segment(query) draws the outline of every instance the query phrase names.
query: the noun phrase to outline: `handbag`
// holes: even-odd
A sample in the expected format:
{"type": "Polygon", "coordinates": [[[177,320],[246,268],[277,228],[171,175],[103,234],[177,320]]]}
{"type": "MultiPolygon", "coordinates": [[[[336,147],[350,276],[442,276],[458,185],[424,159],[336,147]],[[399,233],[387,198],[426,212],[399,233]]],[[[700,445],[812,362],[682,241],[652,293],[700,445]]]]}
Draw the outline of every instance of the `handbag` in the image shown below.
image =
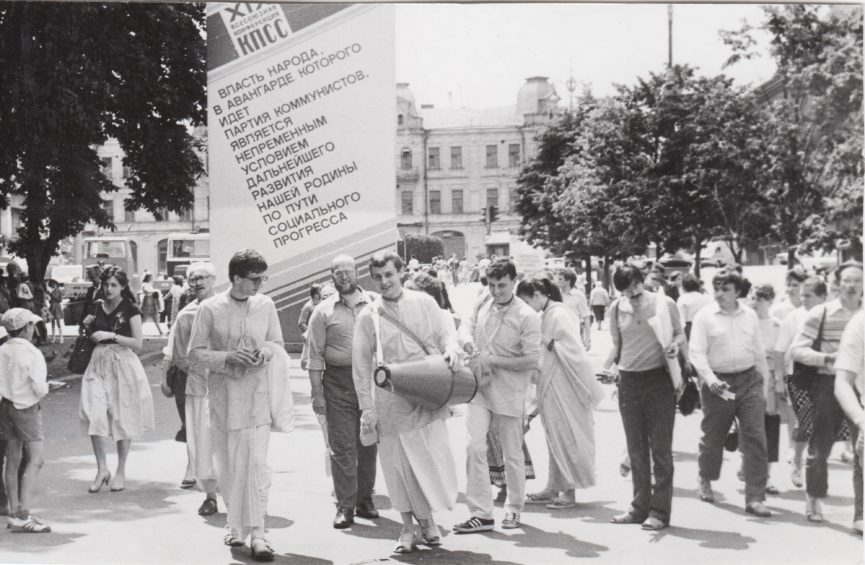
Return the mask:
{"type": "Polygon", "coordinates": [[[694,374],[690,371],[683,371],[685,378],[684,389],[677,403],[679,409],[682,415],[686,416],[691,414],[700,404],[700,400],[699,391],[694,374]]]}
{"type": "Polygon", "coordinates": [[[736,420],[734,420],[733,424],[726,437],[724,441],[724,449],[729,452],[734,452],[738,450],[739,442],[739,435],[738,424],[736,420]]]}
{"type": "Polygon", "coordinates": [[[67,367],[70,371],[76,374],[84,374],[89,364],[96,344],[90,340],[89,336],[80,334],[77,338],[72,348],[67,367]]]}
{"type": "MultiPolygon", "coordinates": [[[[817,367],[803,364],[798,362],[794,362],[793,371],[790,381],[791,384],[797,388],[804,391],[810,391],[817,375],[817,367]]],[[[810,348],[819,352],[822,344],[822,336],[823,328],[826,316],[826,309],[824,305],[817,335],[810,348]]]]}
{"type": "MultiPolygon", "coordinates": [[[[68,370],[76,374],[84,374],[90,362],[96,344],[90,338],[90,332],[85,329],[81,329],[84,333],[78,336],[71,350],[70,357],[67,366],[68,370]]],[[[93,305],[92,312],[95,312],[95,308],[101,306],[101,301],[98,301],[93,305]]]]}

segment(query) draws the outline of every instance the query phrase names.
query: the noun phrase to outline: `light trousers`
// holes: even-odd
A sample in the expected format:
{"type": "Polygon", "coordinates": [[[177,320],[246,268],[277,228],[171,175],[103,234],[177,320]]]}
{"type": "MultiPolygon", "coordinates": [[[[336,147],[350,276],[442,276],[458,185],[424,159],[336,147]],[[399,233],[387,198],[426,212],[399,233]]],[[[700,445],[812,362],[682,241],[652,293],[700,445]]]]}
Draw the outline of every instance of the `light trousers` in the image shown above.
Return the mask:
{"type": "Polygon", "coordinates": [[[474,404],[469,404],[466,417],[468,435],[467,456],[467,477],[466,498],[472,516],[484,519],[491,519],[494,505],[489,477],[489,470],[487,458],[487,434],[491,426],[497,427],[502,448],[505,470],[505,481],[507,489],[506,511],[518,513],[522,511],[525,501],[525,460],[523,450],[523,418],[496,414],[485,408],[474,404]]]}

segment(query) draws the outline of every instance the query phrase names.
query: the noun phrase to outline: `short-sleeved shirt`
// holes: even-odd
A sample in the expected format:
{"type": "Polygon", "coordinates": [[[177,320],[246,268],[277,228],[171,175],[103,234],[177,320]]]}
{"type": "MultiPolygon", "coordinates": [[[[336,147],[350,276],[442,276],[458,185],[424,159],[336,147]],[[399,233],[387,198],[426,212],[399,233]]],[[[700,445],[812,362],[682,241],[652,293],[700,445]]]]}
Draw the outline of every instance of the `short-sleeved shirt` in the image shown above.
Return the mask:
{"type": "Polygon", "coordinates": [[[838,348],[836,360],[834,365],[836,370],[844,370],[856,375],[856,388],[861,398],[865,390],[865,346],[863,346],[863,334],[865,334],[865,312],[859,310],[848,323],[843,334],[838,348]]]}
{"type": "Polygon", "coordinates": [[[621,339],[622,345],[618,366],[621,370],[638,372],[666,367],[666,358],[662,347],[648,321],[656,315],[656,300],[663,299],[668,308],[674,336],[683,334],[678,308],[673,300],[665,296],[646,291],[643,294],[651,299],[635,313],[628,298],[619,298],[612,307],[611,325],[610,329],[614,347],[618,348],[621,339]]]}
{"type": "Polygon", "coordinates": [[[816,366],[818,374],[833,375],[835,370],[825,366],[825,354],[836,354],[843,331],[856,312],[845,309],[838,298],[829,302],[811,309],[798,335],[794,339],[790,349],[793,360],[811,366],[816,366]],[[821,338],[819,351],[812,350],[812,346],[819,333],[821,338]]]}
{"type": "Polygon", "coordinates": [[[133,317],[142,315],[137,306],[124,297],[116,308],[111,313],[106,313],[103,306],[96,307],[95,319],[91,324],[89,328],[91,332],[100,331],[106,331],[115,333],[121,336],[132,337],[132,333],[130,321],[133,317]]]}
{"type": "Polygon", "coordinates": [[[567,293],[563,293],[563,303],[571,309],[577,316],[581,320],[591,316],[591,312],[584,294],[574,287],[567,293]]]}
{"type": "Polygon", "coordinates": [[[360,297],[353,309],[346,303],[339,294],[335,294],[320,302],[315,308],[309,320],[309,327],[307,341],[308,362],[307,366],[309,370],[323,370],[327,367],[350,367],[352,363],[352,342],[357,316],[363,308],[377,298],[377,294],[364,291],[360,289],[360,297]]]}
{"type": "Polygon", "coordinates": [[[43,355],[33,344],[23,338],[11,338],[0,349],[0,397],[10,400],[16,409],[21,410],[28,408],[34,405],[48,393],[47,374],[47,366],[43,355]]]}

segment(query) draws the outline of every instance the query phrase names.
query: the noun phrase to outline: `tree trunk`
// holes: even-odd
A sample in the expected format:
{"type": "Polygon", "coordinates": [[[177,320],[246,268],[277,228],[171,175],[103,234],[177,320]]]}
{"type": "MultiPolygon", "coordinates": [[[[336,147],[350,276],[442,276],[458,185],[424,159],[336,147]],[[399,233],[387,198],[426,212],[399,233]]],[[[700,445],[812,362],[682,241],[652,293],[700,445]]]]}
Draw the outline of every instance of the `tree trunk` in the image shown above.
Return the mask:
{"type": "Polygon", "coordinates": [[[592,271],[591,256],[592,255],[588,254],[584,256],[586,280],[585,290],[587,297],[590,292],[591,279],[592,271]]]}
{"type": "Polygon", "coordinates": [[[700,277],[701,263],[702,241],[698,240],[696,242],[694,260],[693,270],[696,277],[699,281],[700,277]]]}

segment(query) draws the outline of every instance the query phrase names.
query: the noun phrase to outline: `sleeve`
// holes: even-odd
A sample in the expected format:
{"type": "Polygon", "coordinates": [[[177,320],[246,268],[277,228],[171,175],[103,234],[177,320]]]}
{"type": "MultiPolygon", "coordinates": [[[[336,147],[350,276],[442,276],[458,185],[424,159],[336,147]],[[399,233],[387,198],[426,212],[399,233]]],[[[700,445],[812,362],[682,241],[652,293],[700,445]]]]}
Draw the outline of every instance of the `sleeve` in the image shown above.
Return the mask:
{"type": "Polygon", "coordinates": [[[321,371],[325,369],[325,360],[324,356],[326,341],[326,317],[323,312],[321,307],[315,307],[309,320],[307,339],[307,356],[308,354],[307,369],[312,370],[321,371]]]}
{"type": "Polygon", "coordinates": [[[683,321],[687,319],[687,307],[684,292],[676,301],[677,308],[679,312],[680,317],[680,321],[683,321]]]}
{"type": "Polygon", "coordinates": [[[810,366],[821,367],[825,362],[825,355],[821,352],[815,351],[812,346],[818,335],[820,323],[823,315],[826,310],[825,305],[824,307],[812,309],[802,327],[794,338],[790,348],[791,354],[791,358],[795,361],[810,366]]]}
{"type": "Polygon", "coordinates": [[[229,352],[210,349],[210,336],[214,322],[212,310],[204,304],[200,305],[193,322],[188,353],[191,362],[198,364],[209,370],[221,371],[225,370],[227,356],[229,352]]]}
{"type": "Polygon", "coordinates": [[[174,357],[174,347],[177,324],[176,323],[170,327],[166,346],[162,350],[163,357],[165,361],[171,363],[174,357]]]}
{"type": "Polygon", "coordinates": [[[758,371],[764,379],[765,382],[768,382],[770,375],[766,354],[766,351],[762,334],[760,330],[759,321],[755,313],[751,312],[749,315],[752,324],[755,330],[755,342],[754,340],[756,360],[755,361],[755,365],[758,371]]]}
{"type": "Polygon", "coordinates": [[[620,334],[618,324],[618,320],[619,300],[614,300],[610,306],[609,323],[612,342],[614,350],[618,350],[620,346],[620,334]]]}
{"type": "Polygon", "coordinates": [[[280,347],[284,347],[284,340],[277,310],[272,300],[268,299],[268,330],[264,341],[270,342],[280,347]]]}
{"type": "Polygon", "coordinates": [[[588,303],[585,297],[582,293],[576,293],[576,301],[581,320],[591,316],[591,312],[589,308],[588,303]]]}
{"type": "Polygon", "coordinates": [[[520,338],[522,355],[525,357],[530,357],[534,356],[539,362],[541,349],[541,318],[536,312],[532,311],[522,319],[520,338]]]}
{"type": "Polygon", "coordinates": [[[792,312],[786,316],[780,325],[776,341],[774,345],[774,351],[786,354],[791,344],[796,332],[796,319],[795,312],[792,312]]]}
{"type": "Polygon", "coordinates": [[[375,347],[374,329],[372,319],[368,311],[364,310],[359,316],[354,330],[352,346],[352,373],[360,410],[369,410],[374,408],[374,400],[372,388],[373,365],[373,358],[375,347]]]}
{"type": "Polygon", "coordinates": [[[684,333],[683,330],[682,318],[675,302],[671,298],[667,297],[667,306],[669,311],[674,337],[680,336],[684,333]]]}
{"type": "Polygon", "coordinates": [[[468,343],[474,344],[474,333],[480,311],[486,299],[486,295],[482,293],[474,303],[471,315],[461,323],[458,331],[459,343],[462,345],[468,343]]]}
{"type": "Polygon", "coordinates": [[[459,349],[459,344],[456,326],[450,313],[446,310],[442,309],[435,304],[432,304],[435,312],[431,312],[431,317],[437,317],[439,322],[439,327],[436,333],[437,346],[442,353],[449,351],[447,350],[459,349]]]}
{"type": "Polygon", "coordinates": [[[844,370],[857,375],[862,369],[863,363],[863,355],[865,355],[865,346],[863,346],[863,319],[865,319],[860,310],[848,323],[843,333],[838,349],[834,366],[836,370],[844,370]]]}
{"type": "Polygon", "coordinates": [[[49,393],[49,386],[47,380],[47,365],[44,357],[40,351],[34,347],[35,350],[30,368],[31,373],[32,385],[35,395],[41,399],[49,393]]]}
{"type": "MultiPolygon", "coordinates": [[[[172,360],[174,365],[186,372],[189,372],[190,361],[188,353],[193,317],[189,315],[183,315],[177,319],[171,329],[171,335],[173,335],[172,360]]],[[[168,340],[171,341],[171,336],[168,340]]]]}
{"type": "Polygon", "coordinates": [[[707,378],[714,378],[714,373],[711,368],[708,361],[708,322],[706,314],[707,310],[700,309],[694,317],[692,324],[689,345],[689,355],[691,364],[705,382],[707,378]]]}

